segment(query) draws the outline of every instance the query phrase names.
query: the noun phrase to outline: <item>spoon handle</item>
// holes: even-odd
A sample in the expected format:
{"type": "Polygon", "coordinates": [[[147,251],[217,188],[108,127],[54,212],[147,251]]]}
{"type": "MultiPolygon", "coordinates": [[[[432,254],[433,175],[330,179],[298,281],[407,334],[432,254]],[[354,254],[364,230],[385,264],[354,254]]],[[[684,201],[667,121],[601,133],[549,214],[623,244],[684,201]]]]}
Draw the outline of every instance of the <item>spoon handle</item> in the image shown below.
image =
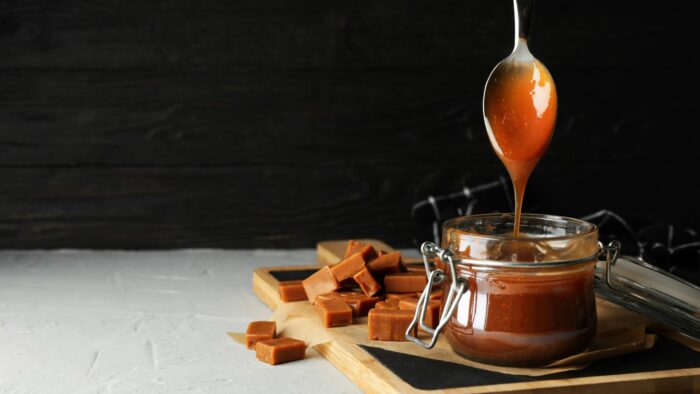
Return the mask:
{"type": "Polygon", "coordinates": [[[519,41],[521,38],[527,40],[529,35],[530,21],[534,0],[513,0],[514,10],[515,34],[515,46],[517,46],[519,41]]]}

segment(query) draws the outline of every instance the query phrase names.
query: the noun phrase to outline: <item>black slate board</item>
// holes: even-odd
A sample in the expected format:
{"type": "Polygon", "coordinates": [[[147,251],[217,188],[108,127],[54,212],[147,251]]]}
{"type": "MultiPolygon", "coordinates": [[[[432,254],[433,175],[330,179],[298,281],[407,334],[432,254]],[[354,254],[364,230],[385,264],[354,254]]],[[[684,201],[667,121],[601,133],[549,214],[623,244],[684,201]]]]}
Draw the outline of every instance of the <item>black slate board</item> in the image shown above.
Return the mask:
{"type": "Polygon", "coordinates": [[[286,281],[304,280],[317,271],[317,269],[309,269],[305,270],[291,270],[269,271],[269,272],[276,280],[281,282],[286,281]]]}
{"type": "Polygon", "coordinates": [[[700,354],[667,338],[660,337],[652,349],[645,351],[599,361],[581,370],[539,377],[511,375],[482,370],[458,364],[399,353],[368,346],[360,346],[394,374],[416,389],[429,390],[502,384],[585,377],[692,368],[700,367],[700,354]]]}

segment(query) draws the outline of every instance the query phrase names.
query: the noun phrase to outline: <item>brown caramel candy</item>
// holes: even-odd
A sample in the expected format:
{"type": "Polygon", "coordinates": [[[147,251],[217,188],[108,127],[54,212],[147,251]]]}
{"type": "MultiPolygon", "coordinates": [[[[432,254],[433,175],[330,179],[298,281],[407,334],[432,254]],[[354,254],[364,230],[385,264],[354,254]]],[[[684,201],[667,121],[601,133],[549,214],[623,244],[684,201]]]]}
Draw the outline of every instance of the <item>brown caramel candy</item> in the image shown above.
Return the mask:
{"type": "Polygon", "coordinates": [[[406,341],[405,335],[406,331],[414,316],[413,311],[394,309],[381,309],[375,308],[370,311],[368,315],[368,339],[374,340],[391,341],[406,341]]]}
{"type": "Polygon", "coordinates": [[[344,258],[350,257],[352,255],[359,252],[363,248],[367,246],[368,245],[360,241],[353,240],[349,240],[344,256],[344,258]]]}
{"type": "Polygon", "coordinates": [[[423,264],[406,264],[404,265],[405,267],[407,272],[418,272],[425,273],[425,269],[423,264]]]}
{"type": "Polygon", "coordinates": [[[328,266],[326,266],[302,281],[304,289],[309,301],[313,304],[315,304],[317,295],[328,293],[337,289],[341,286],[340,285],[328,266]]]}
{"type": "Polygon", "coordinates": [[[316,300],[317,302],[321,301],[338,300],[342,300],[344,301],[348,295],[349,294],[361,294],[349,291],[334,291],[327,293],[319,295],[318,295],[316,300]]]}
{"type": "Polygon", "coordinates": [[[377,258],[378,257],[378,253],[377,252],[372,245],[367,245],[362,248],[359,251],[366,263],[377,258]]]}
{"type": "Polygon", "coordinates": [[[330,269],[333,274],[338,282],[340,282],[350,278],[358,272],[363,269],[365,265],[365,261],[360,253],[356,253],[351,256],[347,258],[339,263],[334,265],[330,269]]]}
{"type": "MultiPolygon", "coordinates": [[[[438,301],[442,299],[443,292],[442,289],[438,289],[431,292],[429,298],[431,300],[438,300],[438,301]]],[[[422,293],[418,293],[417,296],[420,297],[422,293]]]]}
{"type": "MultiPolygon", "coordinates": [[[[439,288],[430,292],[429,299],[432,300],[436,300],[438,301],[442,299],[442,293],[443,293],[442,289],[439,288]]],[[[414,295],[409,294],[405,293],[390,293],[393,295],[397,296],[401,295],[402,296],[398,298],[404,298],[413,297],[414,295]]],[[[415,297],[421,297],[422,293],[423,292],[419,292],[415,293],[415,297]]]]}
{"type": "Polygon", "coordinates": [[[357,284],[352,277],[349,278],[344,280],[340,282],[340,286],[339,290],[342,291],[353,291],[359,288],[357,284]]]}
{"type": "Polygon", "coordinates": [[[402,272],[404,269],[403,265],[401,261],[401,256],[400,252],[396,251],[391,253],[384,254],[378,257],[367,264],[367,268],[374,274],[378,274],[397,273],[402,272]]]}
{"type": "Polygon", "coordinates": [[[411,297],[415,296],[415,293],[385,293],[385,297],[387,300],[394,299],[399,299],[411,297]]]}
{"type": "Polygon", "coordinates": [[[366,244],[360,241],[350,240],[345,252],[344,259],[356,253],[360,253],[363,257],[366,262],[370,261],[374,259],[378,256],[378,252],[372,245],[366,244]]]}
{"type": "Polygon", "coordinates": [[[318,295],[318,300],[335,300],[339,299],[342,300],[346,300],[352,298],[363,297],[367,297],[361,290],[356,288],[351,290],[342,290],[334,291],[324,294],[318,295]]]}
{"type": "Polygon", "coordinates": [[[350,306],[345,301],[339,300],[320,300],[316,303],[315,308],[325,327],[335,327],[351,325],[353,321],[353,312],[350,306]]]}
{"type": "Polygon", "coordinates": [[[276,323],[273,321],[256,321],[249,323],[246,333],[246,345],[248,349],[255,349],[256,342],[275,338],[276,332],[276,323]]]}
{"type": "Polygon", "coordinates": [[[329,293],[318,296],[317,301],[339,300],[345,302],[352,310],[354,318],[359,317],[366,316],[369,310],[375,307],[375,304],[381,301],[381,297],[370,297],[364,294],[365,293],[351,291],[341,292],[334,291],[329,293]]]}
{"type": "Polygon", "coordinates": [[[274,365],[303,359],[305,355],[305,342],[291,338],[276,338],[257,342],[255,347],[256,351],[256,358],[261,361],[274,365]]]}
{"type": "Polygon", "coordinates": [[[361,297],[353,297],[349,298],[345,301],[351,308],[353,312],[353,317],[360,317],[367,316],[368,312],[376,306],[381,300],[379,297],[370,297],[363,294],[361,297]]]}
{"type": "Polygon", "coordinates": [[[428,282],[425,273],[395,273],[393,274],[387,274],[384,279],[384,287],[387,292],[404,293],[411,293],[422,292],[428,282]]]}
{"type": "Polygon", "coordinates": [[[303,286],[302,281],[298,280],[296,281],[287,281],[279,282],[278,291],[280,298],[283,302],[290,302],[308,300],[303,286]]]}
{"type": "Polygon", "coordinates": [[[374,278],[367,268],[364,268],[354,275],[353,278],[367,296],[372,296],[381,290],[381,286],[374,278]]]}
{"type": "MultiPolygon", "coordinates": [[[[426,311],[425,320],[426,325],[432,328],[436,328],[439,321],[440,307],[440,301],[435,301],[429,300],[428,307],[426,311]]],[[[406,310],[415,311],[418,301],[418,297],[410,297],[399,300],[399,309],[406,310]]]]}
{"type": "Polygon", "coordinates": [[[388,299],[385,301],[378,302],[375,306],[376,309],[399,309],[399,304],[400,300],[397,298],[393,298],[395,299],[388,299]]]}

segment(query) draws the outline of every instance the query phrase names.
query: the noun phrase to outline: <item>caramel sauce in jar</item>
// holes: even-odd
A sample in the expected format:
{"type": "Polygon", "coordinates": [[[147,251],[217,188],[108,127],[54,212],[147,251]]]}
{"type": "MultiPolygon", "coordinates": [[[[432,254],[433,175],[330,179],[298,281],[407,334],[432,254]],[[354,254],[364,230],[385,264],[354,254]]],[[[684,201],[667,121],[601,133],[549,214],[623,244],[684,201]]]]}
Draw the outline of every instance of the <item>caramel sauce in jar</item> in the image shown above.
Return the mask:
{"type": "Polygon", "coordinates": [[[597,260],[597,229],[594,225],[575,219],[544,215],[522,214],[522,234],[518,237],[511,236],[515,218],[509,214],[487,214],[452,219],[443,225],[443,248],[450,248],[454,253],[454,258],[463,260],[456,265],[457,276],[469,284],[469,289],[461,298],[444,332],[453,350],[463,356],[476,361],[499,365],[525,367],[542,366],[585,350],[595,335],[596,315],[594,284],[594,271],[597,260]],[[504,266],[489,266],[488,262],[509,263],[504,266]]]}

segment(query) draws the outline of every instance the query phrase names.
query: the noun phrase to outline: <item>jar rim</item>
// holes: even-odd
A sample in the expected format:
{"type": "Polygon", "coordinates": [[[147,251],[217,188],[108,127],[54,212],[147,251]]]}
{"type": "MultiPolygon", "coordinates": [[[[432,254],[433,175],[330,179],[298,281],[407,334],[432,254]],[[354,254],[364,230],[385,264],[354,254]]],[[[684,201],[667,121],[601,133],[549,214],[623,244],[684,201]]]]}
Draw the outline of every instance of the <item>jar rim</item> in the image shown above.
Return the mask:
{"type": "MultiPolygon", "coordinates": [[[[536,239],[550,241],[567,240],[586,236],[597,232],[598,228],[595,224],[579,219],[563,216],[544,214],[522,213],[521,219],[538,219],[546,221],[573,224],[587,227],[584,231],[565,235],[547,236],[514,236],[511,234],[485,234],[473,232],[469,232],[470,237],[487,240],[514,241],[524,241],[536,239]]],[[[442,230],[450,230],[463,231],[457,225],[468,221],[489,218],[501,218],[509,216],[514,219],[514,215],[510,213],[488,213],[486,214],[480,214],[456,217],[445,221],[442,225],[442,230]]]]}
{"type": "Polygon", "coordinates": [[[576,267],[597,264],[599,255],[600,255],[602,249],[599,247],[595,254],[583,258],[568,260],[545,261],[533,262],[516,262],[508,261],[482,260],[467,258],[455,259],[453,263],[457,266],[461,266],[487,268],[492,268],[496,269],[503,268],[530,269],[537,269],[538,273],[542,273],[538,270],[545,268],[576,267]]]}

